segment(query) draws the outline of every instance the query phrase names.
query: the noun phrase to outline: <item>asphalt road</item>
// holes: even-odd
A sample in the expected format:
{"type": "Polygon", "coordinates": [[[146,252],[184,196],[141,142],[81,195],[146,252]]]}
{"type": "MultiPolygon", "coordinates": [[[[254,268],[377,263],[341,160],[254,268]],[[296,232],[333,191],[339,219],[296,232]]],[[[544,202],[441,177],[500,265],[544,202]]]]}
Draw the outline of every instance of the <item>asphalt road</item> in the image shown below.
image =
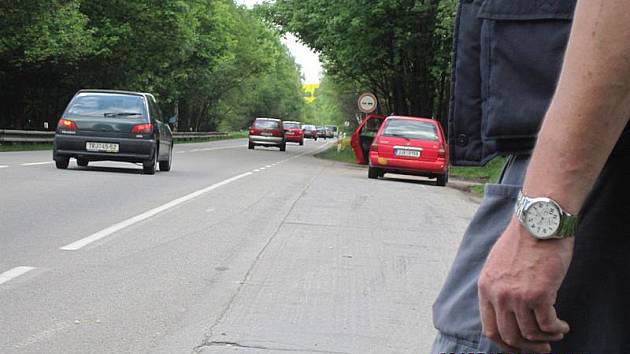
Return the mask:
{"type": "Polygon", "coordinates": [[[108,162],[91,163],[89,168],[80,168],[72,161],[69,170],[56,170],[49,152],[0,153],[0,353],[360,353],[427,353],[433,336],[430,308],[456,250],[463,231],[476,206],[461,191],[433,186],[433,181],[409,178],[369,180],[364,168],[314,158],[312,154],[325,148],[326,143],[308,141],[305,146],[289,145],[285,154],[274,149],[247,150],[246,140],[176,145],[172,172],[142,175],[140,165],[108,162]]]}

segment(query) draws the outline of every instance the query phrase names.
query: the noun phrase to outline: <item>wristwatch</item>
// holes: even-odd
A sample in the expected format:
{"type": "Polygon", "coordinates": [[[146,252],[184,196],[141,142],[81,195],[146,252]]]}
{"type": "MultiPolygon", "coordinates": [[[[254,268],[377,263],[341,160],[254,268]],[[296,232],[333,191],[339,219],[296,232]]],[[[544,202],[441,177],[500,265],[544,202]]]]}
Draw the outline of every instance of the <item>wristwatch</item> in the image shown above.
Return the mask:
{"type": "Polygon", "coordinates": [[[533,198],[526,196],[520,190],[515,207],[515,214],[520,223],[528,230],[533,237],[540,240],[555,239],[561,239],[574,236],[578,222],[578,217],[563,210],[557,202],[550,198],[542,197],[533,198]]]}

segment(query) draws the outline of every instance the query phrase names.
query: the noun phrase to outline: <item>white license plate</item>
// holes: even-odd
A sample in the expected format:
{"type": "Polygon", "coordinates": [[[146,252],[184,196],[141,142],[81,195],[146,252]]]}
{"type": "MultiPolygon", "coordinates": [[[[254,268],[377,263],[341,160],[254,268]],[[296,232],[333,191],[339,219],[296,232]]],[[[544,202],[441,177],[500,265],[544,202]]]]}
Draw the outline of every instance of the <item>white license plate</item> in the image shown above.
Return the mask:
{"type": "Polygon", "coordinates": [[[394,150],[394,155],[397,156],[404,157],[408,157],[419,158],[421,154],[421,152],[417,150],[397,149],[394,150]]]}
{"type": "Polygon", "coordinates": [[[92,152],[103,152],[118,153],[119,151],[119,144],[111,143],[88,142],[87,142],[86,145],[86,150],[92,152]]]}

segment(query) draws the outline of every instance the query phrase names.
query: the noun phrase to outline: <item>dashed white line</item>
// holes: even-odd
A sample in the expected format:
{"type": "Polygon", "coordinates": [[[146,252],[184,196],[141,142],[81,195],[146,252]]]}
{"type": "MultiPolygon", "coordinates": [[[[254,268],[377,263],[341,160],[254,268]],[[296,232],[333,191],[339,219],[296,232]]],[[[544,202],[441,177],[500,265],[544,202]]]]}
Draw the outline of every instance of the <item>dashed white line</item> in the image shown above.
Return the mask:
{"type": "Polygon", "coordinates": [[[253,172],[261,172],[261,170],[259,169],[254,169],[253,172]]]}
{"type": "Polygon", "coordinates": [[[179,198],[165,204],[123,221],[109,227],[82,239],[69,244],[60,248],[61,250],[76,251],[92,243],[130,226],[145,220],[162,212],[177,206],[218,188],[253,174],[251,172],[247,172],[217,183],[179,198]]]}
{"type": "Polygon", "coordinates": [[[35,269],[37,268],[33,267],[25,266],[20,266],[12,269],[1,274],[0,275],[0,284],[1,284],[5,283],[26,273],[35,269]]]}
{"type": "Polygon", "coordinates": [[[0,165],[0,169],[4,168],[8,168],[10,166],[4,165],[0,165]]]}
{"type": "Polygon", "coordinates": [[[33,166],[38,165],[51,164],[55,162],[53,161],[45,161],[47,162],[43,162],[25,163],[19,165],[21,166],[33,166]]]}

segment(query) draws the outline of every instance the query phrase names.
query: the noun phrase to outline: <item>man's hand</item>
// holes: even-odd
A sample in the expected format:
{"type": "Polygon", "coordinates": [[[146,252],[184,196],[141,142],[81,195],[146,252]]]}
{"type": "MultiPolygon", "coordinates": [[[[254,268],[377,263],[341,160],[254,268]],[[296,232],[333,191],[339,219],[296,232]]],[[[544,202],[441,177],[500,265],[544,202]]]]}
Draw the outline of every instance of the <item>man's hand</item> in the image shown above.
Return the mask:
{"type": "Polygon", "coordinates": [[[481,317],[484,335],[509,350],[516,352],[524,351],[551,352],[550,342],[561,340],[569,330],[568,324],[557,317],[554,307],[558,290],[566,274],[572,257],[574,238],[570,237],[560,240],[550,240],[540,241],[535,239],[513,218],[509,226],[496,243],[490,253],[479,279],[479,294],[481,317]]]}

